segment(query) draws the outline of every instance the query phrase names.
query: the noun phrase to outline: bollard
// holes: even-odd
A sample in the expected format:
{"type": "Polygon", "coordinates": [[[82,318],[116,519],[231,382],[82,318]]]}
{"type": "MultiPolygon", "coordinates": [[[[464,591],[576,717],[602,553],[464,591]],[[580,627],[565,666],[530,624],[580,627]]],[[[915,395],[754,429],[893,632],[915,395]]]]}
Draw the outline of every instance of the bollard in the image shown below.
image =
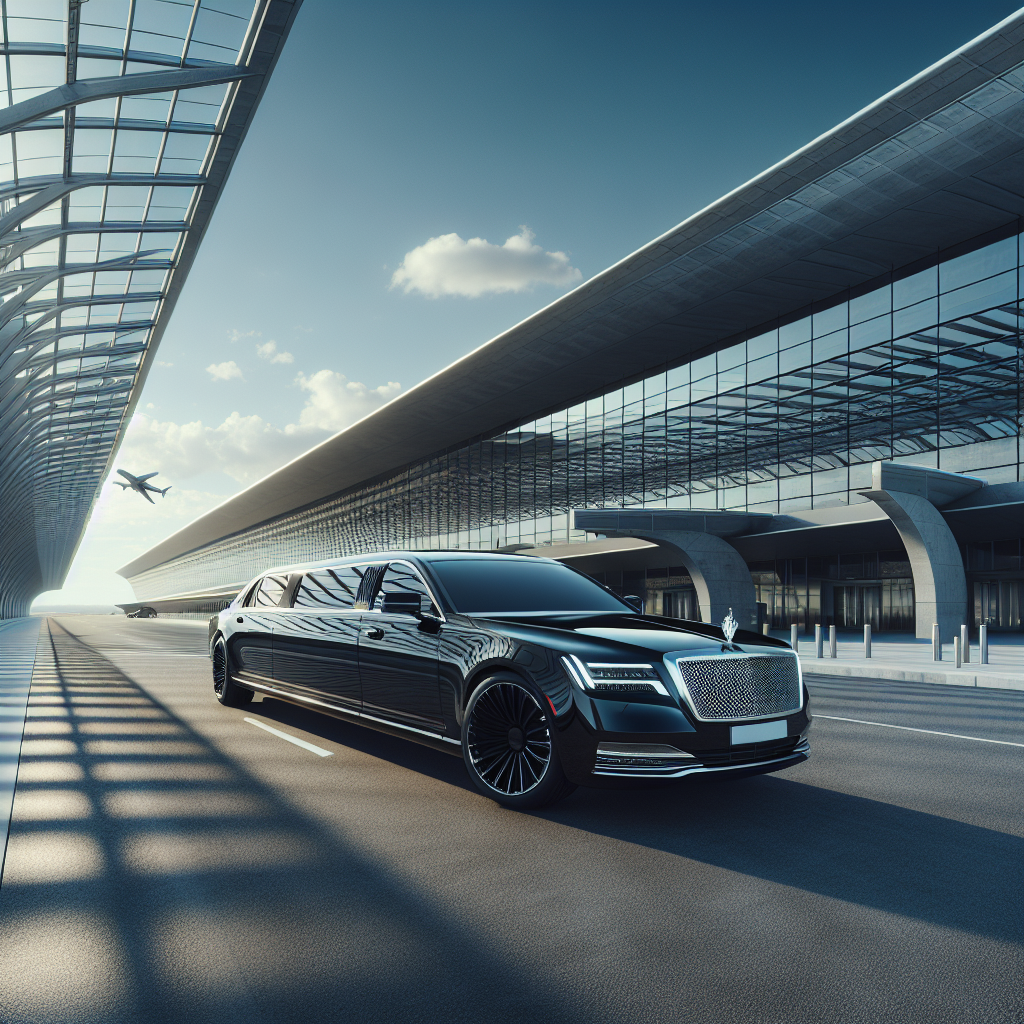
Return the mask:
{"type": "Polygon", "coordinates": [[[821,624],[815,624],[815,636],[816,658],[821,659],[823,658],[823,636],[821,624]]]}
{"type": "Polygon", "coordinates": [[[837,658],[837,642],[836,629],[835,625],[829,625],[829,657],[833,659],[837,658]]]}
{"type": "Polygon", "coordinates": [[[798,631],[798,627],[796,624],[792,624],[790,634],[791,636],[790,643],[793,650],[798,652],[799,648],[798,631]]]}
{"type": "Polygon", "coordinates": [[[770,623],[766,622],[762,624],[762,634],[766,636],[770,635],[770,623]]]}
{"type": "Polygon", "coordinates": [[[979,647],[980,663],[986,666],[989,662],[988,637],[988,628],[986,624],[982,624],[979,629],[979,647]]]}
{"type": "Polygon", "coordinates": [[[955,667],[960,668],[962,664],[961,655],[961,645],[959,636],[954,636],[953,641],[953,655],[955,667]]]}
{"type": "Polygon", "coordinates": [[[871,624],[864,624],[864,659],[871,659],[872,629],[871,624]]]}
{"type": "Polygon", "coordinates": [[[962,624],[960,628],[960,636],[962,660],[965,664],[970,663],[970,646],[968,632],[968,626],[962,624]]]}
{"type": "Polygon", "coordinates": [[[939,625],[935,622],[932,629],[932,651],[933,661],[937,662],[941,662],[942,658],[942,649],[939,629],[939,625]]]}

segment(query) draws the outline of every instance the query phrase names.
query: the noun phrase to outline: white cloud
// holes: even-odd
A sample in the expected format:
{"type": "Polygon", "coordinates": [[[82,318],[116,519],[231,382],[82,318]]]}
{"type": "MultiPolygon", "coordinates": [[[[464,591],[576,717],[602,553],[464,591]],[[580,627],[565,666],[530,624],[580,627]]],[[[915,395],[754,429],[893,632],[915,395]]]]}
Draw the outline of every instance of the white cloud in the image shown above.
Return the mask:
{"type": "Polygon", "coordinates": [[[205,369],[210,374],[212,379],[216,381],[221,380],[226,381],[235,378],[242,378],[242,372],[240,368],[234,360],[232,360],[216,364],[212,364],[205,369]]]}
{"type": "Polygon", "coordinates": [[[294,362],[294,356],[289,352],[277,352],[277,342],[270,339],[267,343],[257,344],[256,350],[258,355],[261,359],[270,361],[273,364],[290,364],[294,362]]]}
{"type": "Polygon", "coordinates": [[[350,381],[342,374],[325,368],[307,377],[301,373],[296,378],[297,385],[310,394],[300,414],[298,430],[321,430],[334,433],[362,418],[397,395],[401,389],[401,385],[393,381],[372,390],[362,383],[350,381]]]}
{"type": "Polygon", "coordinates": [[[246,416],[234,411],[220,425],[211,427],[198,420],[182,424],[158,420],[145,414],[135,415],[118,456],[118,466],[134,465],[155,468],[170,482],[192,478],[208,472],[222,471],[243,485],[251,483],[366,415],[400,393],[401,385],[393,382],[372,389],[333,370],[322,370],[307,376],[300,373],[294,383],[308,395],[297,422],[278,428],[255,414],[246,416]]]}
{"type": "Polygon", "coordinates": [[[262,333],[258,331],[254,330],[243,332],[239,331],[236,329],[231,329],[228,333],[229,340],[233,343],[246,338],[255,338],[262,337],[262,333]]]}
{"type": "Polygon", "coordinates": [[[500,246],[479,238],[464,240],[456,233],[434,237],[406,254],[401,265],[392,275],[391,288],[401,287],[406,293],[416,291],[433,298],[448,295],[476,297],[489,293],[522,292],[539,283],[566,287],[582,280],[581,272],[572,266],[566,253],[545,251],[533,242],[534,234],[523,226],[518,234],[509,238],[500,246]]]}

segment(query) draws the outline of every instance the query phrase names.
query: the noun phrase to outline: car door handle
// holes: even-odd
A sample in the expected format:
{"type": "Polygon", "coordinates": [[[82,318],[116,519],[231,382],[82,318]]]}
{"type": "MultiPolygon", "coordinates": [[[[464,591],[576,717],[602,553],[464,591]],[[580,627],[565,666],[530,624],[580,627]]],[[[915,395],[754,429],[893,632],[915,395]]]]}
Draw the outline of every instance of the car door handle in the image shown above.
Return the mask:
{"type": "Polygon", "coordinates": [[[362,630],[363,635],[368,638],[374,640],[379,640],[383,638],[385,634],[385,630],[375,627],[367,628],[362,630]]]}

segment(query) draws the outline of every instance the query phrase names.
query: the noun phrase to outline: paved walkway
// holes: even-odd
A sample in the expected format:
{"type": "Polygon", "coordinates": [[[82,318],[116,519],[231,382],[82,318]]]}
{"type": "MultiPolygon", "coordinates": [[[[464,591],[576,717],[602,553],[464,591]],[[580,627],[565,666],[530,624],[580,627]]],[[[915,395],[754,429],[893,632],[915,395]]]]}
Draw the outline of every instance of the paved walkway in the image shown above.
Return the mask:
{"type": "Polygon", "coordinates": [[[0,623],[0,868],[4,860],[24,727],[41,620],[37,618],[21,618],[0,623]]]}
{"type": "MultiPolygon", "coordinates": [[[[814,637],[800,636],[799,651],[804,672],[822,675],[856,677],[922,683],[931,683],[1024,690],[1024,634],[997,634],[989,639],[989,664],[981,665],[977,639],[973,640],[970,647],[970,661],[957,670],[951,642],[943,646],[941,663],[933,661],[930,640],[916,640],[908,636],[876,635],[872,644],[872,659],[865,659],[862,635],[839,634],[837,659],[829,659],[827,634],[824,646],[825,658],[816,659],[814,637]]],[[[773,631],[772,635],[789,642],[789,631],[773,631]]]]}

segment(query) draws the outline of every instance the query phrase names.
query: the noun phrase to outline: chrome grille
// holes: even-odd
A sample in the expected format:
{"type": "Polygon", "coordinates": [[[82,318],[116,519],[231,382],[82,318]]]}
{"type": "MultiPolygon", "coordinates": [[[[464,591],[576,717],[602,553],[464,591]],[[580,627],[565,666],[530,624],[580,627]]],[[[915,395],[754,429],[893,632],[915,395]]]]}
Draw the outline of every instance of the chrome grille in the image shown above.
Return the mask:
{"type": "Polygon", "coordinates": [[[796,657],[791,655],[726,655],[709,658],[679,659],[677,664],[694,710],[700,719],[711,720],[753,718],[787,714],[799,709],[801,701],[799,672],[796,657]]]}

